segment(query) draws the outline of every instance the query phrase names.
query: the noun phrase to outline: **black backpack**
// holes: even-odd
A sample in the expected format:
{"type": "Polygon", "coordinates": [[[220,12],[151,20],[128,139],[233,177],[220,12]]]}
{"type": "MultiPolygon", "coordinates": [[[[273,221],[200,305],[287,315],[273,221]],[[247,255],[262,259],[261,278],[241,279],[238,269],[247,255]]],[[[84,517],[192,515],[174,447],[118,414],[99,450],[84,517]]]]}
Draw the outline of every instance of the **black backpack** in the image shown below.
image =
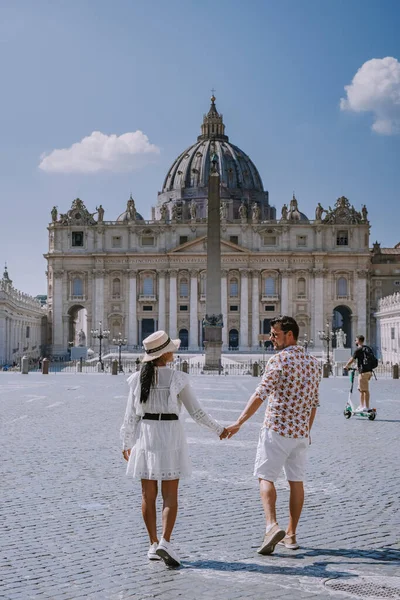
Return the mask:
{"type": "Polygon", "coordinates": [[[362,363],[360,371],[361,373],[368,372],[372,372],[378,365],[378,360],[374,354],[372,348],[366,345],[362,345],[363,356],[362,363]]]}

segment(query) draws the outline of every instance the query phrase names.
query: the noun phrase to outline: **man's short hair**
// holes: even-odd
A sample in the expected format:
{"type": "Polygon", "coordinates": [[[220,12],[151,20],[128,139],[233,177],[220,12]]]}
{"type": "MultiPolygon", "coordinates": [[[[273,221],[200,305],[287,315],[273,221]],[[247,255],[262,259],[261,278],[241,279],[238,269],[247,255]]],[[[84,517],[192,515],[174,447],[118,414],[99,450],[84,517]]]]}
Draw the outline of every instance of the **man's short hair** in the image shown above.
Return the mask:
{"type": "Polygon", "coordinates": [[[271,319],[270,323],[271,327],[276,326],[274,325],[280,324],[282,331],[287,332],[291,331],[295,340],[297,340],[299,335],[299,327],[295,319],[289,316],[281,316],[271,319]]]}
{"type": "Polygon", "coordinates": [[[360,343],[361,341],[361,344],[364,344],[365,338],[363,335],[357,335],[356,338],[360,343]]]}

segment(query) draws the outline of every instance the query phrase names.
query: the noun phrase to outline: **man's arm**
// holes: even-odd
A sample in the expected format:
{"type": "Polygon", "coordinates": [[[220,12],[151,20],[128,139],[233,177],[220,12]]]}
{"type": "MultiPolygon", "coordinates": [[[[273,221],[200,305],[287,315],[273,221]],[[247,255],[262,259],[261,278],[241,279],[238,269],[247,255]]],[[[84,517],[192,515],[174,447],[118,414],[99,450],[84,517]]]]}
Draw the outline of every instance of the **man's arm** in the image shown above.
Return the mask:
{"type": "Polygon", "coordinates": [[[243,411],[235,423],[225,428],[226,434],[225,436],[223,431],[220,438],[226,437],[230,438],[231,437],[238,432],[243,423],[247,421],[258,409],[262,405],[263,401],[259,398],[256,392],[254,392],[243,411]]]}
{"type": "Polygon", "coordinates": [[[317,407],[313,407],[311,410],[309,421],[309,432],[311,432],[312,426],[316,415],[317,409],[317,407]]]}
{"type": "Polygon", "coordinates": [[[235,423],[226,428],[226,434],[221,434],[220,438],[226,437],[230,438],[238,432],[242,424],[248,420],[258,409],[274,390],[280,377],[280,365],[276,356],[274,356],[269,362],[263,377],[259,385],[248,401],[243,411],[235,423]]]}

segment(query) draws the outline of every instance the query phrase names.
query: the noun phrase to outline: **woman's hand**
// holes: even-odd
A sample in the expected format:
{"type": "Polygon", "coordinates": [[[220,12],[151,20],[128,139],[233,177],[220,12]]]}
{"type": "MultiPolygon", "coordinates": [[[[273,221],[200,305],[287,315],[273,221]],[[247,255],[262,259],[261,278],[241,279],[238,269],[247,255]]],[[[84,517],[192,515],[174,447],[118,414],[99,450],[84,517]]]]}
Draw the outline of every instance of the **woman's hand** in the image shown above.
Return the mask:
{"type": "Polygon", "coordinates": [[[130,456],[131,450],[132,449],[125,449],[127,450],[123,450],[122,453],[125,460],[128,461],[130,456]]]}

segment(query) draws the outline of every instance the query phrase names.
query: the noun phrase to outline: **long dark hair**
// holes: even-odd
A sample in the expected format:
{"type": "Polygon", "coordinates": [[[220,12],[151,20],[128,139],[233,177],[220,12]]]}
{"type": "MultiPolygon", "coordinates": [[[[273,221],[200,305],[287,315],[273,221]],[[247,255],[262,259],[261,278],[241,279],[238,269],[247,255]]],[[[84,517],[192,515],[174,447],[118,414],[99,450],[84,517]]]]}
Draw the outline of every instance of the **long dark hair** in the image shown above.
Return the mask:
{"type": "Polygon", "coordinates": [[[155,366],[154,361],[150,361],[142,364],[140,372],[140,381],[141,389],[140,402],[145,403],[149,396],[151,388],[155,383],[155,366]]]}

